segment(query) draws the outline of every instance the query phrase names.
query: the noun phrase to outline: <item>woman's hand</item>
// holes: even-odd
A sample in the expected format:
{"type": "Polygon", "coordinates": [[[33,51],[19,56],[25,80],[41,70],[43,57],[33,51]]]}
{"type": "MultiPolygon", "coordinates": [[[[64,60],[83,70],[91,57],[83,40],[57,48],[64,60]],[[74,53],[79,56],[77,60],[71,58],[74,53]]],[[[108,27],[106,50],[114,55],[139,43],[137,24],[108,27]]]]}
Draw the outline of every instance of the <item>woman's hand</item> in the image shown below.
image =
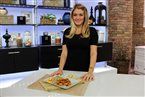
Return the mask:
{"type": "Polygon", "coordinates": [[[54,72],[51,74],[49,75],[52,76],[59,75],[63,74],[63,70],[59,69],[58,70],[54,72]]]}
{"type": "Polygon", "coordinates": [[[88,73],[90,72],[87,73],[82,76],[82,80],[85,81],[90,81],[94,80],[94,76],[93,73],[88,73]]]}

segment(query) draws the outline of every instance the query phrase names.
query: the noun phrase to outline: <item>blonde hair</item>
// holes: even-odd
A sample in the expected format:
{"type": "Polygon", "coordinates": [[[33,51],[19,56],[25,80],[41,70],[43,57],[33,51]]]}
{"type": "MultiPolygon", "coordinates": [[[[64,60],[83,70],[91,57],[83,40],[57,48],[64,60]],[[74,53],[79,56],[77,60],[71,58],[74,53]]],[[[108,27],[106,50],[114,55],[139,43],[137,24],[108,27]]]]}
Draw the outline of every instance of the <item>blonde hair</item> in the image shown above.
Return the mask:
{"type": "Polygon", "coordinates": [[[72,11],[71,12],[71,20],[70,18],[71,22],[71,27],[69,35],[66,35],[67,38],[72,38],[74,35],[77,28],[77,27],[74,22],[73,19],[73,14],[75,9],[80,9],[84,11],[84,23],[83,21],[81,32],[82,30],[82,37],[86,38],[89,37],[90,33],[88,21],[89,19],[88,15],[88,11],[87,11],[86,7],[81,4],[75,4],[75,5],[72,11]]]}

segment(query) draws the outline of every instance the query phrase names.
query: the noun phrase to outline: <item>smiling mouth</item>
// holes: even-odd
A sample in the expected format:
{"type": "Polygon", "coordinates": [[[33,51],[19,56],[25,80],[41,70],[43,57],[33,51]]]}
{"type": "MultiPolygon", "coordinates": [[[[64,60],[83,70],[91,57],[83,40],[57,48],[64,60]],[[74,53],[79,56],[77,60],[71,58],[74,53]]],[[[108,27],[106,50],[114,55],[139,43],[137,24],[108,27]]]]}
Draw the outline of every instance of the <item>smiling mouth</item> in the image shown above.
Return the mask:
{"type": "Polygon", "coordinates": [[[82,22],[78,20],[79,21],[74,21],[77,23],[82,22]]]}

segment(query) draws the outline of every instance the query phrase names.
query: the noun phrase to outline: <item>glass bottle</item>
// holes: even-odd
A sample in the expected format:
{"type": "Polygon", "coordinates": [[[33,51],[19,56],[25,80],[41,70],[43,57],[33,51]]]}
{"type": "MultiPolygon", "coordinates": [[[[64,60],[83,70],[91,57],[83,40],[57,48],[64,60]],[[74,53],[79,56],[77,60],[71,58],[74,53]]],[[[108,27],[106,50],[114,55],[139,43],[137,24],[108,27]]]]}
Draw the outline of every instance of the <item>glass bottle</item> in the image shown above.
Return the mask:
{"type": "Polygon", "coordinates": [[[55,43],[55,39],[56,35],[55,32],[50,32],[51,40],[51,44],[54,45],[55,43]]]}
{"type": "Polygon", "coordinates": [[[17,36],[15,32],[11,32],[11,38],[9,40],[9,45],[12,46],[16,46],[17,45],[16,42],[16,38],[17,36]]]}
{"type": "Polygon", "coordinates": [[[59,34],[58,32],[55,38],[55,44],[57,45],[61,44],[61,38],[59,34]]]}
{"type": "Polygon", "coordinates": [[[105,42],[104,39],[104,32],[99,30],[98,32],[99,36],[99,42],[105,42]]]}
{"type": "Polygon", "coordinates": [[[22,38],[20,33],[19,32],[16,40],[17,44],[17,47],[22,47],[22,38]]]}
{"type": "Polygon", "coordinates": [[[31,46],[32,45],[32,41],[30,32],[28,31],[26,31],[24,37],[24,45],[27,46],[31,46]]]}
{"type": "Polygon", "coordinates": [[[64,7],[68,7],[69,9],[70,5],[70,0],[64,0],[64,7]]]}
{"type": "Polygon", "coordinates": [[[26,5],[26,0],[19,0],[20,5],[26,5]]]}

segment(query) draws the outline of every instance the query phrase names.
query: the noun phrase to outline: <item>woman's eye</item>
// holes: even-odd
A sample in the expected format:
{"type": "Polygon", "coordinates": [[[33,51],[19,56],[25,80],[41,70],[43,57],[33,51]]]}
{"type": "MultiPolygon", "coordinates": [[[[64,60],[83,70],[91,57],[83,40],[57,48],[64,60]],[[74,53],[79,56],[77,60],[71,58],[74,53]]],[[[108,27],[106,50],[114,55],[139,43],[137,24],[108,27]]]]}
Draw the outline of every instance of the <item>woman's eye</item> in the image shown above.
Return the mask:
{"type": "Polygon", "coordinates": [[[72,15],[75,16],[77,16],[77,14],[72,15]]]}

